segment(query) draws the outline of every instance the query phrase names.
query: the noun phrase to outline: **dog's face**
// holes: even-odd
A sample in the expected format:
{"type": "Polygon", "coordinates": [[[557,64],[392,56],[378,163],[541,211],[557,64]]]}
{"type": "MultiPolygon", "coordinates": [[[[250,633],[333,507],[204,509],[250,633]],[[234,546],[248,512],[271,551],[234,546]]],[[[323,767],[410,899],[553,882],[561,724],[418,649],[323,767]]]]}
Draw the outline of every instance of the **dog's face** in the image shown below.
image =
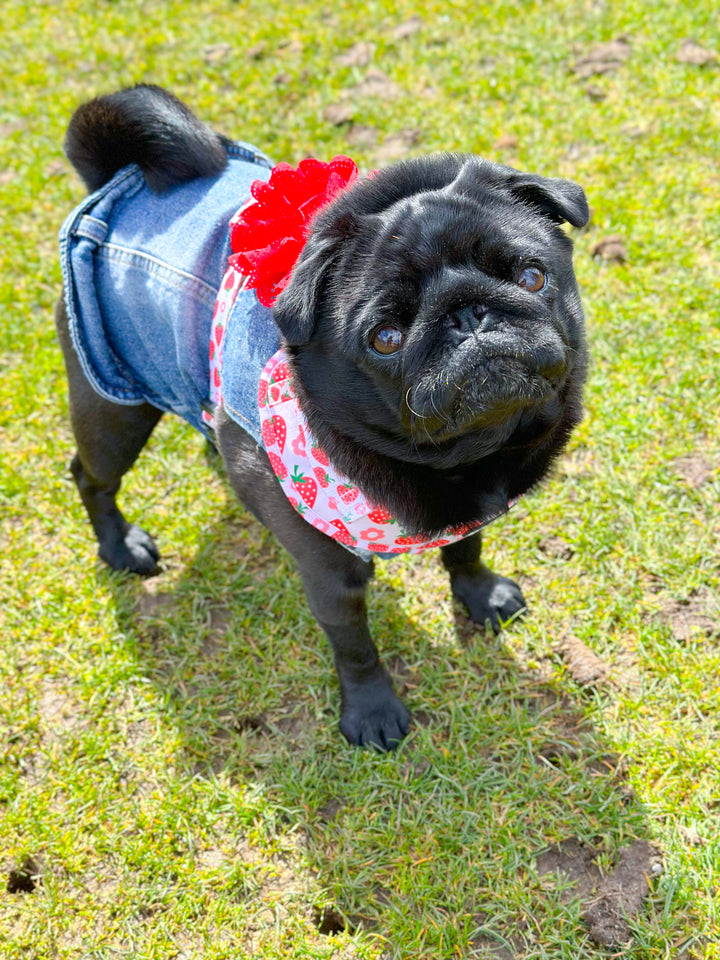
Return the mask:
{"type": "Polygon", "coordinates": [[[584,378],[585,352],[582,311],[572,266],[572,244],[557,224],[565,220],[579,227],[588,221],[588,209],[582,189],[572,182],[528,175],[470,156],[438,155],[399,164],[355,185],[318,216],[287,290],[279,298],[273,313],[293,355],[295,368],[312,408],[311,427],[316,430],[326,423],[361,447],[400,461],[446,469],[477,461],[509,446],[538,443],[559,422],[571,393],[575,399],[584,378]]]}

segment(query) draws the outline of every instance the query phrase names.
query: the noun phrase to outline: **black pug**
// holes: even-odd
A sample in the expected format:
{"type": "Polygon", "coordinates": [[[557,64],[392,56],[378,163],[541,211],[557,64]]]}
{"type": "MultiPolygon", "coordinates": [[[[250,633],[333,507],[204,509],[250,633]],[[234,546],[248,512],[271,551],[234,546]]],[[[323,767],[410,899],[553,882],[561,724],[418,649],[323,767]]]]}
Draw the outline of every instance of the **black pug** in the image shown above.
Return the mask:
{"type": "MultiPolygon", "coordinates": [[[[586,225],[589,209],[582,189],[573,182],[524,173],[469,155],[443,153],[401,162],[353,184],[317,214],[288,284],[272,310],[307,424],[334,469],[347,476],[368,498],[394,514],[407,532],[431,539],[447,529],[461,530],[496,515],[543,478],[580,419],[587,358],[583,315],[572,263],[572,243],[558,224],[586,225]]],[[[392,750],[408,732],[409,716],[379,658],[367,625],[365,591],[374,567],[307,522],[287,500],[264,448],[221,408],[215,417],[215,441],[237,496],[295,558],[311,610],[331,642],[342,693],[340,729],[349,742],[392,750]]],[[[203,125],[183,104],[158,87],[142,86],[93,100],[75,112],[65,142],[67,154],[91,190],[102,188],[125,164],[138,164],[157,202],[178,183],[223,175],[230,142],[203,125]]],[[[96,392],[78,355],[65,303],[59,303],[56,318],[69,378],[71,414],[78,449],[71,468],[98,540],[100,555],[112,568],[156,574],[159,555],[151,536],[127,521],[115,503],[120,484],[163,412],[152,402],[118,402],[96,392]]],[[[454,595],[465,604],[473,621],[497,629],[526,606],[518,584],[491,571],[480,559],[481,534],[477,532],[440,547],[454,595]]],[[[142,321],[150,330],[156,318],[147,314],[142,321]]]]}

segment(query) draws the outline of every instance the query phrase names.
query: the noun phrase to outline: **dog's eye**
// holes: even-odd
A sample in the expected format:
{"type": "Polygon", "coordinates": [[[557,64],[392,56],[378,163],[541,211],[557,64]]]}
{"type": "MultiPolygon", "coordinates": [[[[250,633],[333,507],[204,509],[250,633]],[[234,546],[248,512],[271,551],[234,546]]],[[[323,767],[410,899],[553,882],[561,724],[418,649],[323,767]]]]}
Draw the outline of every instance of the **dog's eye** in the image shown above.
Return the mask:
{"type": "Polygon", "coordinates": [[[518,285],[530,292],[537,292],[545,286],[546,278],[542,270],[535,266],[525,266],[519,273],[517,281],[518,285]]]}
{"type": "Polygon", "coordinates": [[[382,326],[375,331],[371,343],[372,348],[378,353],[382,355],[389,355],[398,351],[401,347],[404,341],[405,336],[402,331],[395,327],[391,326],[382,326]]]}

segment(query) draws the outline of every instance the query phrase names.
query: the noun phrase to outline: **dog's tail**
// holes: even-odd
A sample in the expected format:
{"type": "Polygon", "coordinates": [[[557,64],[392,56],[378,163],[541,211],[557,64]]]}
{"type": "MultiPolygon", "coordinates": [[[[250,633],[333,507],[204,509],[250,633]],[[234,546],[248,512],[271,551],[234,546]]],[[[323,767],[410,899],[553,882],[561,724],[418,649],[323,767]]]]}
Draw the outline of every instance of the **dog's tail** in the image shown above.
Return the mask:
{"type": "Polygon", "coordinates": [[[142,84],[91,100],[77,109],[70,122],[64,142],[66,154],[91,193],[104,184],[122,167],[133,162],[139,165],[151,190],[161,192],[176,183],[221,172],[227,164],[225,145],[228,141],[201,122],[187,106],[167,91],[157,86],[142,84]]]}

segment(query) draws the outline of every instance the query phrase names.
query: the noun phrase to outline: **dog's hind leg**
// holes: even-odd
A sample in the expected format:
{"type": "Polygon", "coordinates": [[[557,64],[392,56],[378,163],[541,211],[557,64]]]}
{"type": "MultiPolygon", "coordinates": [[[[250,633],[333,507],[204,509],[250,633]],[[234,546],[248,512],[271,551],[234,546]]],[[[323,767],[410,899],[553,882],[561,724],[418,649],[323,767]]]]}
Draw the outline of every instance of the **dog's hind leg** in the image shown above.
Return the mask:
{"type": "Polygon", "coordinates": [[[68,374],[71,421],[78,450],[71,463],[71,470],[98,541],[100,557],[115,570],[127,570],[146,576],[158,573],[159,553],[152,537],[140,528],[128,522],[117,506],[116,497],[122,477],[133,464],[162,414],[161,410],[146,403],[138,405],[120,405],[108,401],[95,392],[85,377],[71,342],[64,303],[60,299],[55,312],[56,324],[68,374]]]}

